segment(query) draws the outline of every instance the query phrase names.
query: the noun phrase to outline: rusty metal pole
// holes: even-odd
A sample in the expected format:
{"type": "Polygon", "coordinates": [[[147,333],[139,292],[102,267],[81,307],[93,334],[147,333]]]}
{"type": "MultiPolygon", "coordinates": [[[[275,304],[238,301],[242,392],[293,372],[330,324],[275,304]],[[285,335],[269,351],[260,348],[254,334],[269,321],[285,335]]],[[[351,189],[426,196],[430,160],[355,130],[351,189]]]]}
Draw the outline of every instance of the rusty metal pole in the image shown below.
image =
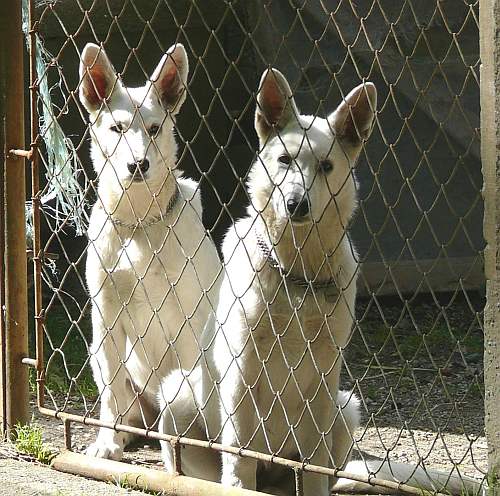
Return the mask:
{"type": "Polygon", "coordinates": [[[485,427],[488,446],[488,478],[491,494],[500,494],[500,252],[500,113],[500,0],[480,0],[481,99],[481,149],[484,184],[483,193],[485,210],[484,219],[484,236],[486,241],[485,256],[486,294],[487,301],[484,312],[485,351],[484,355],[485,407],[485,427]]]}
{"type": "Polygon", "coordinates": [[[0,72],[2,95],[2,129],[3,133],[2,168],[4,184],[4,201],[0,208],[5,228],[3,257],[4,263],[4,293],[5,303],[4,314],[3,373],[4,403],[2,407],[4,412],[3,427],[6,435],[10,435],[16,422],[26,423],[28,419],[28,369],[20,362],[28,355],[27,304],[27,268],[25,222],[25,201],[26,197],[25,176],[25,160],[8,152],[12,149],[24,149],[25,144],[24,131],[24,75],[23,68],[24,38],[22,28],[22,0],[1,0],[0,5],[0,72]]]}
{"type": "MultiPolygon", "coordinates": [[[[4,314],[2,310],[5,305],[4,264],[4,260],[3,256],[5,243],[4,242],[4,216],[3,212],[4,198],[4,167],[6,148],[5,138],[6,132],[5,110],[6,82],[4,67],[4,50],[0,49],[0,164],[2,164],[0,170],[0,437],[7,431],[6,400],[6,340],[4,314]]],[[[2,15],[0,18],[0,30],[3,30],[3,24],[2,20],[6,18],[2,15]]]]}

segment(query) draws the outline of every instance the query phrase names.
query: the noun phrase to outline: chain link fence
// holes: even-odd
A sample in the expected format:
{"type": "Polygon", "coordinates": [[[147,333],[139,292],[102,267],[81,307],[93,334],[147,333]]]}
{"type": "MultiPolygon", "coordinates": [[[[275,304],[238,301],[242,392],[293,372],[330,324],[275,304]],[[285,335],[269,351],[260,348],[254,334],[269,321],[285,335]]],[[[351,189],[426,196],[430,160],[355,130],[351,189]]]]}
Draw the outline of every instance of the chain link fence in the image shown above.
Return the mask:
{"type": "Polygon", "coordinates": [[[345,466],[351,449],[375,480],[425,486],[412,469],[401,477],[396,461],[444,473],[431,491],[468,477],[483,481],[488,466],[484,434],[483,333],[484,288],[479,107],[479,1],[463,0],[390,2],[385,0],[291,1],[42,1],[25,4],[26,30],[31,40],[33,142],[36,148],[32,200],[27,206],[34,275],[30,346],[38,361],[36,382],[39,410],[48,415],[104,427],[93,444],[84,432],[73,433],[73,447],[98,456],[119,458],[132,433],[146,434],[191,445],[185,450],[163,448],[165,461],[191,475],[265,491],[302,491],[306,494],[324,494],[327,476],[354,476],[345,466]],[[374,468],[373,456],[390,464],[374,468]]]}

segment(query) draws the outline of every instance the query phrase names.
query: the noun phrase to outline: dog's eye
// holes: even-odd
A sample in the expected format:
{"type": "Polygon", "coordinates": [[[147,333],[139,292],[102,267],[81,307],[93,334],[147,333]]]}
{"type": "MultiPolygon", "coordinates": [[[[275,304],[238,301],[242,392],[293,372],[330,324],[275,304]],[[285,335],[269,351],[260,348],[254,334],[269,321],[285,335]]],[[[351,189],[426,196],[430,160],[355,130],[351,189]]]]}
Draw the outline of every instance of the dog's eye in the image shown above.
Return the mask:
{"type": "Polygon", "coordinates": [[[152,125],[148,130],[148,132],[150,136],[154,136],[158,134],[160,128],[159,125],[152,125]]]}
{"type": "Polygon", "coordinates": [[[121,123],[117,123],[109,128],[113,132],[117,133],[121,133],[123,131],[123,127],[121,123]]]}
{"type": "Polygon", "coordinates": [[[322,160],[320,163],[320,168],[323,173],[328,173],[333,169],[333,165],[331,161],[329,160],[322,160]]]}
{"type": "Polygon", "coordinates": [[[282,154],[278,159],[279,162],[283,164],[288,165],[290,164],[292,160],[291,156],[287,154],[282,154]]]}

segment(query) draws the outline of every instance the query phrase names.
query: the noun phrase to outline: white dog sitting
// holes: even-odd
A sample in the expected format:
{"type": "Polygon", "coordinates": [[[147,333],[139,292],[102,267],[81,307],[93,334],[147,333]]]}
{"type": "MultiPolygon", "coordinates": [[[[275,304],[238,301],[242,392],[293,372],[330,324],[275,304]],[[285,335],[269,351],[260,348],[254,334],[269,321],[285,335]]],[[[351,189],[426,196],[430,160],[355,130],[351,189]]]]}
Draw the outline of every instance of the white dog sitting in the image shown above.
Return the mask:
{"type": "MultiPolygon", "coordinates": [[[[211,437],[226,445],[237,446],[324,466],[344,466],[352,447],[352,433],[359,417],[356,398],[338,391],[342,359],[340,353],[351,333],[355,302],[357,267],[353,248],[346,234],[346,229],[356,204],[356,189],[352,169],[361,148],[362,140],[370,134],[376,103],[376,89],[371,83],[355,88],[327,119],[299,114],[287,81],[280,72],[273,69],[263,75],[258,93],[255,125],[260,143],[258,158],[249,175],[248,188],[251,203],[246,217],[237,221],[227,234],[223,246],[225,269],[217,315],[220,328],[208,329],[202,340],[209,349],[206,354],[207,366],[198,373],[203,386],[197,386],[197,377],[191,375],[186,381],[203,395],[194,402],[200,413],[187,435],[211,437]]],[[[223,453],[221,482],[226,485],[280,492],[281,472],[275,467],[261,467],[257,460],[223,453]],[[257,480],[263,469],[266,474],[262,481],[257,480]]],[[[164,382],[162,426],[166,433],[182,426],[174,414],[184,409],[172,396],[180,377],[178,371],[164,382]]],[[[305,473],[304,494],[314,496],[329,495],[331,484],[327,477],[305,473]]],[[[166,464],[170,463],[169,447],[164,445],[166,464]]],[[[189,396],[184,385],[178,400],[189,396]]],[[[183,452],[183,463],[192,464],[183,452]]],[[[205,462],[199,469],[208,470],[205,462]]]]}
{"type": "MultiPolygon", "coordinates": [[[[201,365],[191,373],[177,370],[162,383],[160,399],[162,413],[160,428],[163,432],[216,441],[224,445],[244,448],[325,467],[337,467],[367,478],[371,474],[389,481],[403,481],[427,491],[444,489],[459,495],[464,481],[477,489],[470,479],[389,461],[349,461],[353,440],[353,433],[359,422],[359,400],[351,393],[339,391],[342,351],[348,342],[353,324],[358,266],[353,248],[346,231],[356,205],[356,187],[353,169],[365,139],[371,134],[378,94],[373,84],[365,83],[352,90],[326,119],[300,114],[287,81],[279,71],[272,69],[264,73],[259,87],[255,124],[260,143],[258,157],[249,174],[248,190],[251,201],[247,215],[228,230],[223,246],[225,271],[217,314],[218,327],[206,328],[202,340],[206,353],[201,365]]],[[[294,494],[293,476],[281,466],[263,463],[253,458],[186,447],[182,454],[182,469],[186,475],[221,481],[225,485],[279,494],[294,494]]],[[[303,481],[303,494],[307,496],[329,496],[331,491],[380,492],[381,488],[351,480],[338,480],[305,471],[303,481]]],[[[162,442],[163,456],[167,470],[174,471],[171,446],[162,442]]]]}
{"type": "MultiPolygon", "coordinates": [[[[86,273],[92,308],[93,335],[90,356],[94,377],[99,389],[101,403],[100,420],[107,422],[147,426],[149,406],[156,408],[156,395],[161,380],[173,369],[193,367],[199,355],[198,338],[217,305],[220,265],[217,253],[202,224],[202,210],[198,184],[182,177],[176,169],[177,146],[174,134],[175,117],[186,97],[188,62],[183,46],[178,44],[168,49],[147,84],[138,88],[125,88],[101,47],[89,43],[81,54],[80,75],[80,100],[89,113],[93,165],[98,177],[97,201],[92,211],[88,233],[89,242],[86,273]]],[[[98,457],[120,459],[129,435],[101,427],[96,442],[87,449],[87,453],[98,457]]]]}

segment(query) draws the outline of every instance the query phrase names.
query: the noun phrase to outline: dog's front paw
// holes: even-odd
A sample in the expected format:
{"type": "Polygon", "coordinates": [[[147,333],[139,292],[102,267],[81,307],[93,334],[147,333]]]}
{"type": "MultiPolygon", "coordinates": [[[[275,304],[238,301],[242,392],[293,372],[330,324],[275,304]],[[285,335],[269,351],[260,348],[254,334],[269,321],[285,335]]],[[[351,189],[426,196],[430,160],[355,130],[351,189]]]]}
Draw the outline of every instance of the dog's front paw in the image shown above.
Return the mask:
{"type": "Polygon", "coordinates": [[[221,478],[221,483],[223,486],[232,487],[244,488],[244,486],[241,480],[237,477],[231,474],[232,475],[225,475],[223,474],[221,478]]]}
{"type": "Polygon", "coordinates": [[[85,454],[92,457],[109,459],[118,461],[122,459],[123,453],[123,447],[116,443],[109,441],[105,442],[97,440],[96,442],[92,444],[85,450],[85,454]]]}
{"type": "Polygon", "coordinates": [[[240,458],[239,456],[230,454],[223,454],[223,462],[221,480],[222,485],[247,489],[252,490],[256,489],[257,460],[246,458],[240,458]]]}

